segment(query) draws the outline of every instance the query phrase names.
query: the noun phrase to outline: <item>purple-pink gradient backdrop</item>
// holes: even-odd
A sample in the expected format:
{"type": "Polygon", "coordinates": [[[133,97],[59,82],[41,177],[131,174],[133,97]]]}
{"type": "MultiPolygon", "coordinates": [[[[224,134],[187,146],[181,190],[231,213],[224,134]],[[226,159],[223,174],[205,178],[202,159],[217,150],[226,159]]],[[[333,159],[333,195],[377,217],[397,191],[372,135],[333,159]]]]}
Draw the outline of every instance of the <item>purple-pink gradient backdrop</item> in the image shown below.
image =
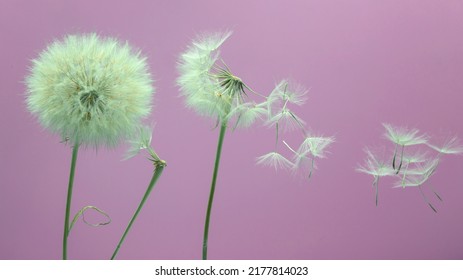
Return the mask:
{"type": "MultiPolygon", "coordinates": [[[[272,131],[260,125],[226,134],[210,230],[209,255],[210,259],[463,259],[463,157],[446,157],[430,183],[439,191],[445,202],[439,203],[430,195],[439,211],[436,215],[423,201],[417,189],[393,189],[391,180],[381,182],[379,206],[375,208],[371,177],[355,172],[355,167],[364,160],[363,147],[387,145],[383,137],[382,122],[415,127],[432,135],[454,134],[463,137],[461,120],[463,100],[463,2],[410,0],[384,1],[26,1],[1,0],[0,5],[0,132],[0,259],[57,259],[61,257],[62,235],[66,192],[71,153],[70,148],[59,143],[60,139],[42,128],[25,108],[23,80],[32,59],[54,38],[77,32],[96,32],[129,41],[146,55],[156,82],[155,108],[149,119],[157,123],[153,141],[155,149],[169,164],[119,253],[119,259],[200,259],[203,227],[218,133],[213,121],[202,119],[186,108],[175,84],[177,56],[198,32],[232,29],[235,34],[223,45],[223,58],[234,72],[257,91],[267,94],[279,79],[289,77],[311,88],[307,105],[296,109],[314,131],[337,136],[329,157],[318,162],[318,168],[310,182],[294,178],[290,174],[255,165],[255,157],[270,151],[274,140],[272,131]]],[[[86,205],[94,205],[108,212],[114,222],[105,227],[93,228],[79,222],[69,236],[69,259],[108,259],[144,192],[152,173],[152,165],[141,156],[128,161],[121,161],[125,146],[115,150],[81,151],[78,159],[72,213],[86,205]]],[[[283,136],[294,145],[301,140],[298,133],[283,136]]],[[[97,215],[89,214],[88,218],[95,221],[97,215]]]]}

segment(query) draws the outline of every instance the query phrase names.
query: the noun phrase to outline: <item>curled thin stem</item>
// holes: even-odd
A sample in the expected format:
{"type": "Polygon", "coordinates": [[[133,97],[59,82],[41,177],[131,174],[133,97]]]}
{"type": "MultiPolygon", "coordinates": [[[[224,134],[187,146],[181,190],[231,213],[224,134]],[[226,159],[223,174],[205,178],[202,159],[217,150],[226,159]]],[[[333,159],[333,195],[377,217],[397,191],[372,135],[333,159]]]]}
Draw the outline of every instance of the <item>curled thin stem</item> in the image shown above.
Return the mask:
{"type": "Polygon", "coordinates": [[[86,206],[82,208],[78,211],[78,212],[74,217],[69,227],[68,235],[80,216],[82,216],[82,219],[85,224],[95,227],[107,225],[111,223],[111,219],[109,215],[107,213],[100,209],[94,206],[86,206]],[[97,224],[90,223],[86,220],[85,216],[85,212],[90,209],[95,210],[107,218],[107,221],[103,222],[95,223],[97,224]]]}

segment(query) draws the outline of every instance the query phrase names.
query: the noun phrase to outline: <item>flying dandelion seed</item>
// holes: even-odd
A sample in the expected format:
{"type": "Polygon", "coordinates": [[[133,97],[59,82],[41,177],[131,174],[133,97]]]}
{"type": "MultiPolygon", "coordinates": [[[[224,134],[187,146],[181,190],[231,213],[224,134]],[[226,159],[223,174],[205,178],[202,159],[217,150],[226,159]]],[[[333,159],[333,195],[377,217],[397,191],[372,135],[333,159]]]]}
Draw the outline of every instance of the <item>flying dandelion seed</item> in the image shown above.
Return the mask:
{"type": "Polygon", "coordinates": [[[459,155],[463,154],[463,145],[458,142],[460,142],[458,138],[456,137],[452,137],[445,141],[440,145],[435,145],[428,143],[426,144],[430,147],[436,151],[440,154],[448,154],[459,155]]]}
{"type": "Polygon", "coordinates": [[[335,141],[334,137],[312,136],[307,136],[301,144],[297,150],[295,150],[284,141],[283,142],[288,149],[293,153],[293,167],[294,171],[301,170],[307,170],[308,176],[306,176],[310,179],[315,168],[315,158],[326,158],[326,148],[330,145],[335,141]]]}
{"type": "Polygon", "coordinates": [[[386,130],[385,137],[389,140],[395,144],[395,148],[393,157],[392,162],[392,166],[394,170],[396,170],[397,175],[399,173],[402,166],[404,150],[406,146],[410,146],[422,144],[426,144],[428,139],[427,135],[419,135],[419,130],[415,129],[410,129],[403,127],[394,127],[389,124],[383,124],[383,126],[386,130]],[[396,169],[396,158],[399,146],[401,147],[401,154],[398,167],[396,169]]]}
{"type": "Polygon", "coordinates": [[[378,204],[378,190],[379,178],[387,176],[394,176],[395,172],[385,160],[380,158],[372,152],[369,148],[365,148],[365,153],[368,155],[363,166],[359,166],[356,170],[359,172],[371,175],[374,177],[373,186],[375,189],[375,199],[376,207],[378,204]]]}
{"type": "Polygon", "coordinates": [[[257,164],[260,164],[268,166],[275,168],[275,170],[282,169],[289,169],[293,168],[293,163],[280,154],[276,152],[271,152],[269,153],[264,155],[257,158],[257,164]]]}

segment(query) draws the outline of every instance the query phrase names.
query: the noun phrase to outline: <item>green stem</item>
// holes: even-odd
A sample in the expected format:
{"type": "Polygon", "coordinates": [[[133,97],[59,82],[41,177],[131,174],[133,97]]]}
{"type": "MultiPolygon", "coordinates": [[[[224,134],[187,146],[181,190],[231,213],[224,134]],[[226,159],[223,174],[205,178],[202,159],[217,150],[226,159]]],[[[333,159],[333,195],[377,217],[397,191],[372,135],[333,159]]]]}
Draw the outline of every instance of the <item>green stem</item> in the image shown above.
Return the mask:
{"type": "Polygon", "coordinates": [[[161,175],[165,166],[161,164],[157,166],[153,174],[152,178],[144,195],[138,207],[129,223],[124,232],[111,258],[111,260],[115,259],[116,256],[127,235],[131,228],[139,213],[143,207],[146,201],[154,187],[157,181],[161,175]]]}
{"type": "Polygon", "coordinates": [[[207,261],[208,238],[210,219],[211,212],[215,189],[218,171],[220,162],[222,147],[223,142],[226,130],[226,124],[224,121],[221,126],[216,154],[215,164],[213,174],[210,192],[208,204],[206,217],[204,231],[203,247],[202,254],[202,259],[207,261]]]}
{"type": "Polygon", "coordinates": [[[66,207],[65,214],[64,235],[63,236],[63,260],[67,260],[67,241],[69,233],[69,224],[70,212],[72,197],[73,185],[74,181],[76,164],[79,147],[79,144],[76,143],[73,148],[69,179],[67,197],[66,207]]]}

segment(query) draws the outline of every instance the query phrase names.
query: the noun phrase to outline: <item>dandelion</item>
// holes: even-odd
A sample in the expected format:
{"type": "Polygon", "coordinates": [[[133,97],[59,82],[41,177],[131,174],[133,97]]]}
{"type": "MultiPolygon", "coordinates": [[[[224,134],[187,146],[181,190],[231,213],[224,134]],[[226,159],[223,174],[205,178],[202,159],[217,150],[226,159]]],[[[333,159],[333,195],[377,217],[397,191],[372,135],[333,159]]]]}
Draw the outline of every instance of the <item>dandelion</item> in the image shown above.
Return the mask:
{"type": "Polygon", "coordinates": [[[403,155],[405,147],[408,146],[423,144],[427,143],[427,135],[419,135],[419,130],[415,129],[410,129],[403,127],[394,127],[389,124],[382,124],[386,130],[385,137],[392,142],[395,143],[395,147],[394,154],[392,161],[392,165],[397,174],[399,173],[402,166],[403,159],[403,155]],[[401,146],[401,155],[399,165],[396,170],[396,158],[399,146],[401,146]]]}
{"type": "Polygon", "coordinates": [[[126,154],[125,159],[128,159],[136,155],[142,151],[147,151],[149,157],[148,159],[153,163],[154,167],[154,171],[151,180],[139,205],[131,219],[122,236],[111,258],[111,260],[115,259],[124,241],[134,222],[137,218],[147,199],[154,188],[156,183],[160,177],[166,165],[166,162],[160,158],[151,145],[153,129],[153,126],[148,126],[142,125],[138,127],[137,132],[133,135],[133,139],[130,139],[129,142],[131,145],[129,149],[126,154]]]}
{"type": "Polygon", "coordinates": [[[102,38],[95,34],[70,35],[61,40],[57,40],[50,44],[33,62],[30,75],[26,78],[27,90],[27,105],[29,110],[36,115],[43,126],[69,140],[72,145],[88,145],[96,147],[103,145],[111,147],[115,146],[132,133],[140,120],[150,114],[153,90],[152,83],[145,58],[126,43],[122,44],[113,38],[102,38]]]}
{"type": "Polygon", "coordinates": [[[80,146],[92,146],[96,148],[100,146],[113,147],[132,134],[141,119],[145,117],[150,113],[152,95],[154,91],[146,60],[127,43],[123,44],[113,38],[103,38],[93,33],[81,35],[69,35],[60,40],[55,40],[35,59],[26,80],[27,90],[26,100],[28,109],[35,115],[43,126],[58,134],[72,144],[73,148],[67,198],[63,243],[63,259],[67,259],[67,240],[69,232],[69,221],[72,192],[78,150],[80,146]]]}
{"type": "Polygon", "coordinates": [[[359,166],[356,170],[359,172],[368,174],[374,176],[373,186],[375,189],[375,199],[376,207],[378,204],[378,185],[380,177],[392,176],[396,173],[385,160],[380,158],[376,155],[369,149],[365,147],[365,152],[367,155],[364,166],[359,166]]]}

